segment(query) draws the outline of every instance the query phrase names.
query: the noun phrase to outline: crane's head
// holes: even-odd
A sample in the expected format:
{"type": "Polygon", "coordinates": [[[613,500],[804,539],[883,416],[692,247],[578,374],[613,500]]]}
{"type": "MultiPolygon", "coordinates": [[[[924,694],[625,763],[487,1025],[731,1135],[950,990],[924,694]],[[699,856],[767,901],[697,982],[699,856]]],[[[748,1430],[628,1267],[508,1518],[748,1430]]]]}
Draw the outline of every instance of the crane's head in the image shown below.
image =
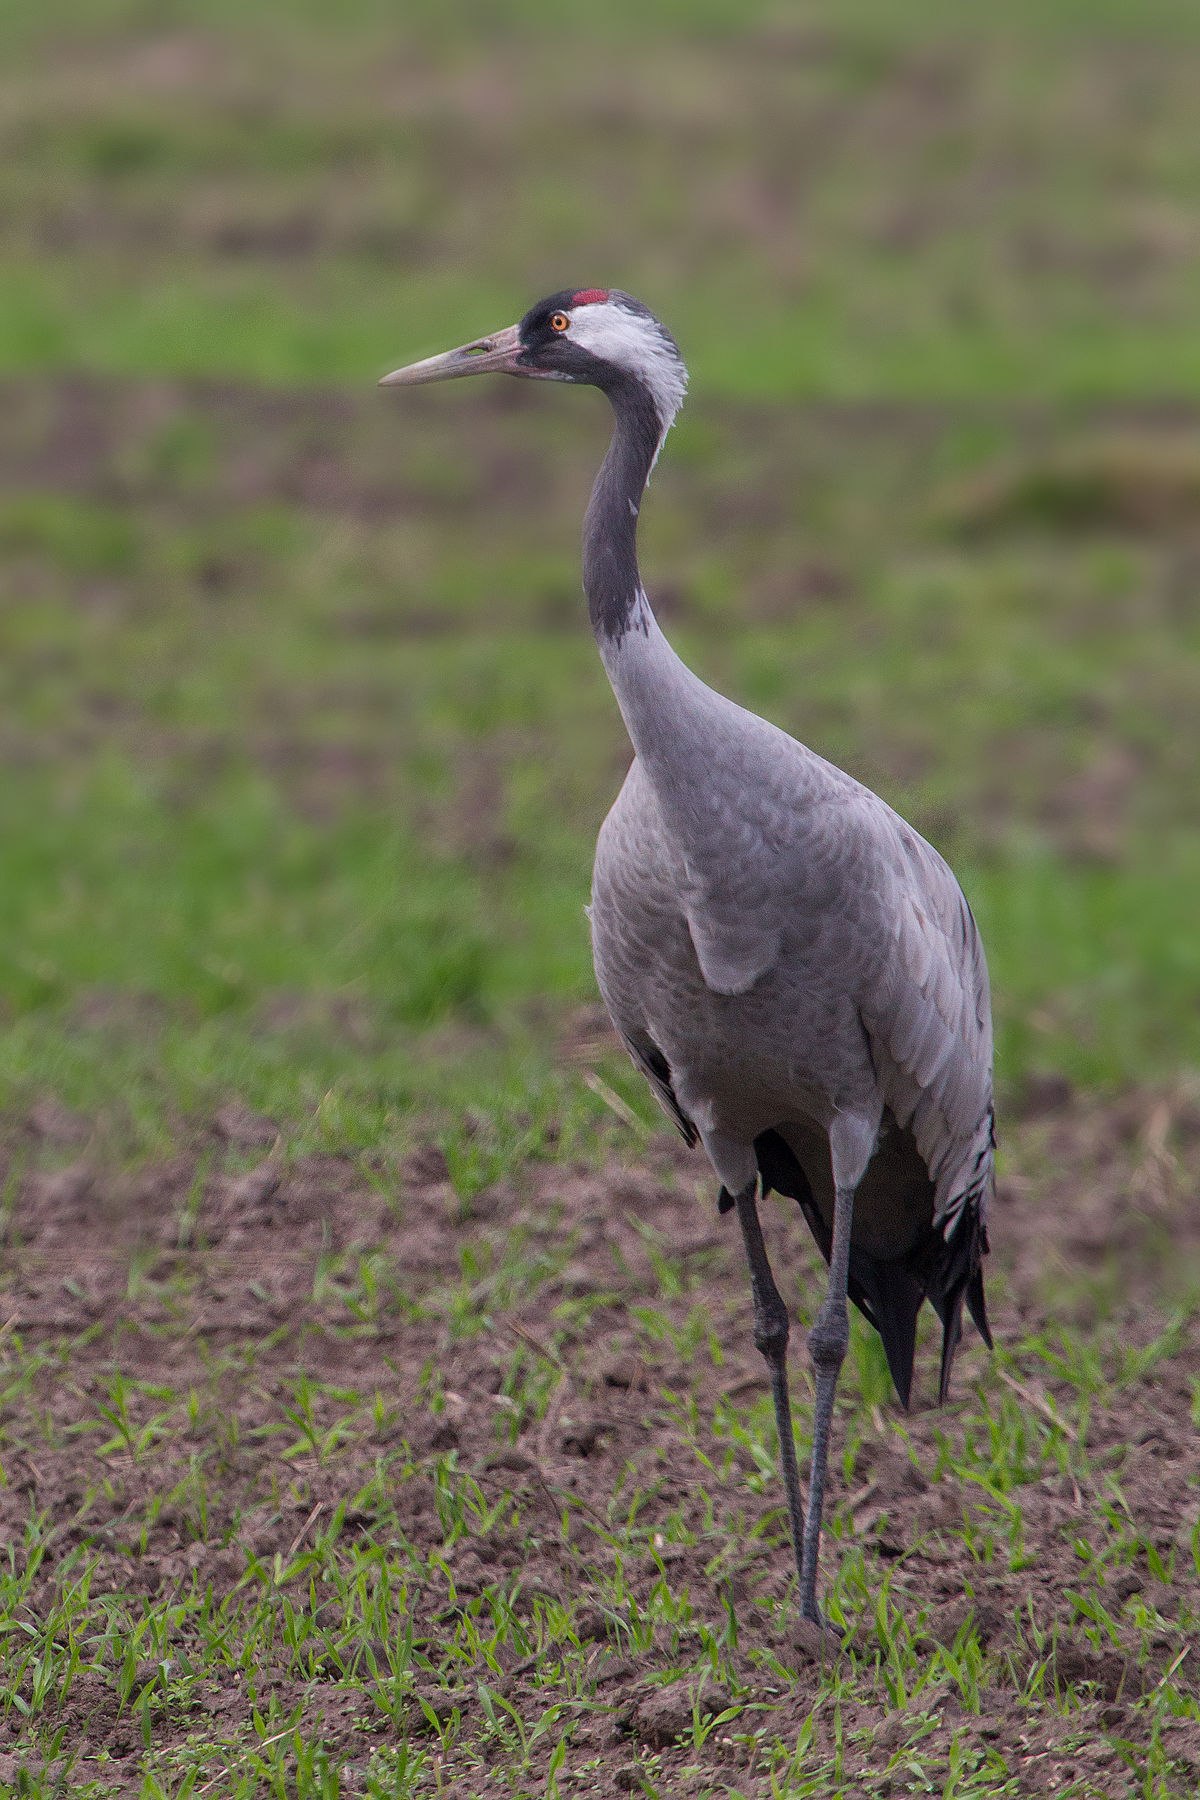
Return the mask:
{"type": "Polygon", "coordinates": [[[492,372],[596,386],[615,400],[632,386],[650,399],[664,435],[683,401],[688,374],[673,337],[647,308],[623,291],[594,289],[563,290],[534,305],[519,323],[437,356],[403,367],[384,377],[380,386],[413,385],[492,372]]]}

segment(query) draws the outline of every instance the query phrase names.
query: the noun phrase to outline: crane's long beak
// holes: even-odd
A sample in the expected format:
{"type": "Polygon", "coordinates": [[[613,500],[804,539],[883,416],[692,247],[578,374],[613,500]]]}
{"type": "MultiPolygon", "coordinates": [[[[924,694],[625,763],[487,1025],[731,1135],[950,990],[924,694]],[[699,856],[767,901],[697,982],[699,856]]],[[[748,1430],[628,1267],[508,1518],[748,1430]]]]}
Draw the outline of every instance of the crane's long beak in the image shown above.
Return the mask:
{"type": "Polygon", "coordinates": [[[492,372],[525,373],[517,367],[517,360],[522,348],[517,324],[457,348],[395,370],[381,379],[379,386],[416,385],[492,372]]]}

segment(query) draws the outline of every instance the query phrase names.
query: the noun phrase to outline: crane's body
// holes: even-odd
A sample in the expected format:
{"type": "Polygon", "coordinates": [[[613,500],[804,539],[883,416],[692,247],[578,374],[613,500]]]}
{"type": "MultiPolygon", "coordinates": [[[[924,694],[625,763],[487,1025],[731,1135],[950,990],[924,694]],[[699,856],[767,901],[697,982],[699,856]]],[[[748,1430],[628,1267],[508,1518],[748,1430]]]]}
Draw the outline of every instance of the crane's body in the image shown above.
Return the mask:
{"type": "Polygon", "coordinates": [[[975,924],[955,877],[936,851],[878,797],[785,733],[707,687],[676,655],[657,625],[637,569],[636,526],[644,487],[687,385],[682,360],[666,329],[630,296],[593,289],[553,295],[507,331],[388,377],[405,384],[492,370],[600,386],[612,402],[617,426],[587,509],[583,576],[593,631],[636,755],[598,838],[591,915],[596,977],[617,1032],[685,1139],[702,1144],[721,1184],[721,1211],[737,1208],[750,1264],[757,1344],[770,1368],[804,1614],[816,1620],[816,1566],[835,1382],[847,1341],[847,1293],[880,1331],[900,1400],[909,1401],[918,1310],[928,1297],[943,1322],[941,1393],[944,1399],[964,1301],[989,1342],[981,1274],[992,1173],[992,1045],[987,971],[975,924]],[[775,1189],[797,1200],[830,1267],[829,1292],[809,1338],[818,1384],[808,1516],[800,1502],[786,1375],[787,1313],[770,1274],[757,1213],[757,1195],[775,1189]]]}
{"type": "Polygon", "coordinates": [[[991,1154],[991,1052],[986,971],[969,912],[951,872],[935,851],[876,796],[781,732],[711,694],[710,719],[693,748],[696,779],[666,807],[641,754],[636,757],[597,844],[591,916],[596,975],[613,1023],[684,1135],[701,1138],[723,1186],[734,1194],[760,1173],[755,1145],[771,1131],[792,1151],[826,1225],[832,1224],[833,1193],[828,1134],[839,1112],[869,1121],[877,1142],[855,1197],[852,1247],[879,1262],[903,1265],[972,1195],[991,1154]],[[910,1025],[905,1043],[888,1030],[897,999],[910,1025]]]}

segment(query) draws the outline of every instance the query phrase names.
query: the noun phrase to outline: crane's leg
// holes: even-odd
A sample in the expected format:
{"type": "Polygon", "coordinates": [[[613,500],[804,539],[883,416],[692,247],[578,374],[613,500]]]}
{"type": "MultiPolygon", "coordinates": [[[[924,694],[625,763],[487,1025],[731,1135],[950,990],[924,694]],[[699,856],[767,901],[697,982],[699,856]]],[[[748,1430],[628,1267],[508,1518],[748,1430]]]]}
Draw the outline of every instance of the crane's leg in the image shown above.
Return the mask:
{"type": "Polygon", "coordinates": [[[803,1581],[802,1547],[805,1541],[805,1519],[801,1496],[793,1430],[786,1362],[790,1316],[774,1281],[766,1251],[757,1209],[757,1178],[734,1197],[750,1270],[754,1312],[754,1342],[769,1367],[781,1460],[797,1571],[803,1581]]]}
{"type": "Polygon", "coordinates": [[[853,1210],[854,1187],[836,1187],[828,1288],[824,1303],[809,1335],[809,1348],[815,1371],[816,1394],[809,1501],[801,1561],[801,1611],[804,1618],[820,1624],[821,1617],[816,1598],[817,1569],[830,1437],[837,1378],[847,1350],[849,1335],[847,1304],[848,1271],[853,1210]]]}

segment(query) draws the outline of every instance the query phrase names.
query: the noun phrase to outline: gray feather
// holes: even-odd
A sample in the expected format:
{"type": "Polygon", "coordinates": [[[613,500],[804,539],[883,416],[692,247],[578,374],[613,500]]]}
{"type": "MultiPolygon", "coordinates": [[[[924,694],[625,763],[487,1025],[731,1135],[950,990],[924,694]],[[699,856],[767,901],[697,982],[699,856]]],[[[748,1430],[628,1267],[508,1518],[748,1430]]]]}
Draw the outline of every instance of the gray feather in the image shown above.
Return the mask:
{"type": "MultiPolygon", "coordinates": [[[[887,1113],[910,1132],[933,1186],[933,1225],[953,1229],[969,1203],[984,1226],[991,1186],[992,1035],[986,966],[977,931],[958,883],[940,855],[878,797],[776,728],[708,690],[678,661],[652,622],[605,659],[639,752],[597,843],[592,916],[595,959],[602,995],[625,1042],[655,1044],[671,1070],[673,1098],[710,1149],[777,1129],[792,1142],[846,1111],[877,1121],[887,1113]],[[657,706],[640,704],[652,687],[657,706]]],[[[864,1217],[855,1237],[870,1233],[864,1217]]]]}

